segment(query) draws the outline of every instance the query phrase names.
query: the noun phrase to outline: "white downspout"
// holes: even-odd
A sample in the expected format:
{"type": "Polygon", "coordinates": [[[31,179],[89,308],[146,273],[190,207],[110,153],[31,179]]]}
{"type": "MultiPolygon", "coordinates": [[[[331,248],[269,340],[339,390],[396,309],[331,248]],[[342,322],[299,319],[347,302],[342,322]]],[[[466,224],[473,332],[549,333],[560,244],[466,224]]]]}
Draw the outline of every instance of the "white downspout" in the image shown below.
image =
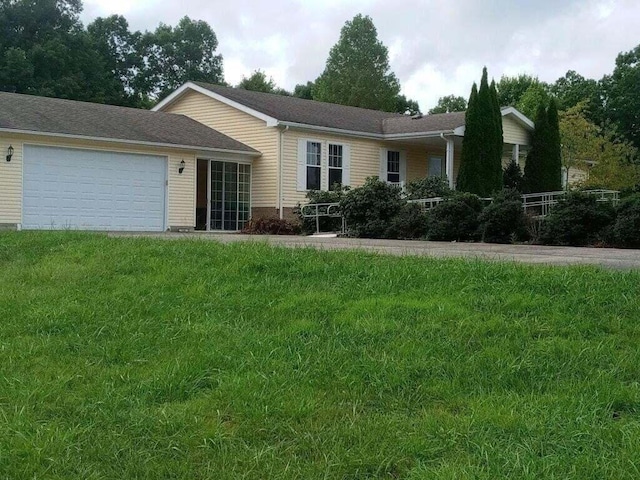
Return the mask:
{"type": "Polygon", "coordinates": [[[289,130],[288,124],[285,128],[280,130],[280,150],[278,158],[278,178],[277,187],[278,200],[277,204],[279,213],[279,218],[282,219],[284,218],[283,205],[283,167],[284,145],[284,133],[289,130]]]}
{"type": "Polygon", "coordinates": [[[449,186],[452,190],[454,187],[454,180],[453,176],[454,172],[454,143],[453,139],[445,137],[444,133],[440,134],[441,139],[446,142],[445,167],[447,178],[448,178],[449,186]]]}

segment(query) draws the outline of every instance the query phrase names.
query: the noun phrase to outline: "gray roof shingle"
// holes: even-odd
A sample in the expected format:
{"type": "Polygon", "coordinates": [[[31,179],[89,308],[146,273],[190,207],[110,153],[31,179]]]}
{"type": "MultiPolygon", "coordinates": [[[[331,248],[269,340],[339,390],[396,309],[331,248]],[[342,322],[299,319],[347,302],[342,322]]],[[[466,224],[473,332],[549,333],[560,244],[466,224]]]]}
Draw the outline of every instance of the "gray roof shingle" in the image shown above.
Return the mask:
{"type": "Polygon", "coordinates": [[[383,125],[384,133],[389,135],[411,133],[426,132],[449,131],[465,125],[465,112],[454,112],[448,113],[426,115],[420,118],[414,118],[406,116],[398,118],[388,118],[383,121],[383,125]]]}
{"type": "Polygon", "coordinates": [[[419,119],[406,115],[328,103],[274,94],[253,91],[198,82],[193,82],[198,86],[264,114],[272,117],[280,121],[381,135],[388,134],[445,131],[451,130],[464,125],[464,112],[441,114],[425,115],[419,119]]]}
{"type": "Polygon", "coordinates": [[[161,112],[37,96],[0,92],[0,128],[5,129],[101,138],[157,144],[164,144],[206,149],[216,149],[252,153],[259,153],[252,148],[202,124],[186,116],[161,112]]]}

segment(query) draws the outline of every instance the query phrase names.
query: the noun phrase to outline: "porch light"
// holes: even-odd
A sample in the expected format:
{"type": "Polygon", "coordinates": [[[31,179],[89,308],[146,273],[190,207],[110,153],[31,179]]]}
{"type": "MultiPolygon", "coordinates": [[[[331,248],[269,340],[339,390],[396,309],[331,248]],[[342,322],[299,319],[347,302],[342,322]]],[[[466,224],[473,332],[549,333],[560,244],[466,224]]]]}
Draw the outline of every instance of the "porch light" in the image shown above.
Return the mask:
{"type": "Polygon", "coordinates": [[[186,164],[184,160],[183,159],[180,163],[180,165],[178,171],[179,174],[182,174],[185,168],[186,164]]]}
{"type": "Polygon", "coordinates": [[[10,145],[8,148],[6,157],[6,161],[9,162],[11,161],[13,153],[14,153],[14,148],[10,145]]]}

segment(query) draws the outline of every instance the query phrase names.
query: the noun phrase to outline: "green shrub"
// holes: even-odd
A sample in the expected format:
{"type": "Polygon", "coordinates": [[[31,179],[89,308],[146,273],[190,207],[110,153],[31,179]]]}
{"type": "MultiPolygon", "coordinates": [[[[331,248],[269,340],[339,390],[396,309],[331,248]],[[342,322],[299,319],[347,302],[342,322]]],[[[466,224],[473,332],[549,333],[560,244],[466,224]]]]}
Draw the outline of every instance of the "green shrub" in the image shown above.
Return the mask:
{"type": "Polygon", "coordinates": [[[369,177],[362,187],[352,189],[343,196],[340,202],[340,208],[345,218],[347,229],[347,235],[365,238],[384,238],[395,216],[399,214],[406,202],[402,197],[400,188],[381,181],[376,177],[369,177]]]}
{"type": "Polygon", "coordinates": [[[429,240],[446,241],[467,241],[478,239],[479,216],[482,210],[482,205],[481,201],[477,195],[466,193],[457,193],[445,200],[428,211],[427,220],[427,236],[429,240]]]}
{"type": "Polygon", "coordinates": [[[640,248],[640,194],[636,193],[625,198],[621,203],[618,208],[617,218],[613,227],[612,235],[616,246],[627,248],[640,248]]]}
{"type": "Polygon", "coordinates": [[[549,245],[563,245],[582,246],[599,244],[605,242],[608,238],[615,219],[615,208],[609,203],[597,202],[595,197],[578,191],[570,192],[553,207],[542,223],[540,234],[540,242],[549,245]]]}
{"type": "Polygon", "coordinates": [[[526,218],[524,212],[520,193],[514,189],[505,189],[494,196],[493,202],[484,209],[480,215],[480,230],[482,241],[490,243],[510,243],[520,240],[524,240],[528,238],[526,218]]]}
{"type": "Polygon", "coordinates": [[[398,214],[392,219],[390,224],[385,233],[385,238],[396,239],[417,239],[424,238],[427,233],[427,216],[420,205],[412,203],[408,203],[403,206],[398,214]]]}
{"type": "Polygon", "coordinates": [[[423,178],[406,183],[407,198],[412,199],[422,199],[438,197],[448,197],[452,195],[453,191],[450,187],[446,177],[432,176],[423,178]]]}
{"type": "Polygon", "coordinates": [[[503,183],[505,189],[514,189],[518,191],[518,192],[522,192],[524,187],[524,179],[522,171],[519,165],[512,159],[507,166],[503,169],[503,183]]]}
{"type": "Polygon", "coordinates": [[[301,232],[301,228],[299,224],[284,219],[276,218],[260,218],[256,219],[252,219],[246,224],[241,233],[247,234],[266,235],[296,235],[301,232]]]}
{"type": "MultiPolygon", "coordinates": [[[[342,187],[334,190],[326,191],[313,190],[308,192],[306,196],[308,200],[307,204],[339,203],[347,191],[349,191],[349,187],[342,187]]],[[[307,234],[311,234],[316,232],[317,226],[315,218],[304,218],[302,215],[302,206],[298,205],[293,212],[299,217],[302,233],[307,234]]],[[[324,232],[331,231],[340,231],[342,228],[342,218],[320,217],[320,231],[324,232]]]]}

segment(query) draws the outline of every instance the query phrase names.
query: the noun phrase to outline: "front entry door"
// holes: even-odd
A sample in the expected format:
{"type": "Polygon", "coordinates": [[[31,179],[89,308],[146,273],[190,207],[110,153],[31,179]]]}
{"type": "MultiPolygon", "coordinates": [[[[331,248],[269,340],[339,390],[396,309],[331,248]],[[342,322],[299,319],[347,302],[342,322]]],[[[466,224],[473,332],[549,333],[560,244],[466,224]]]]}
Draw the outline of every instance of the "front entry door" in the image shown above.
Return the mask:
{"type": "Polygon", "coordinates": [[[238,231],[242,229],[248,221],[250,216],[250,165],[240,163],[211,160],[209,164],[209,188],[208,218],[208,230],[217,230],[238,231]]]}

